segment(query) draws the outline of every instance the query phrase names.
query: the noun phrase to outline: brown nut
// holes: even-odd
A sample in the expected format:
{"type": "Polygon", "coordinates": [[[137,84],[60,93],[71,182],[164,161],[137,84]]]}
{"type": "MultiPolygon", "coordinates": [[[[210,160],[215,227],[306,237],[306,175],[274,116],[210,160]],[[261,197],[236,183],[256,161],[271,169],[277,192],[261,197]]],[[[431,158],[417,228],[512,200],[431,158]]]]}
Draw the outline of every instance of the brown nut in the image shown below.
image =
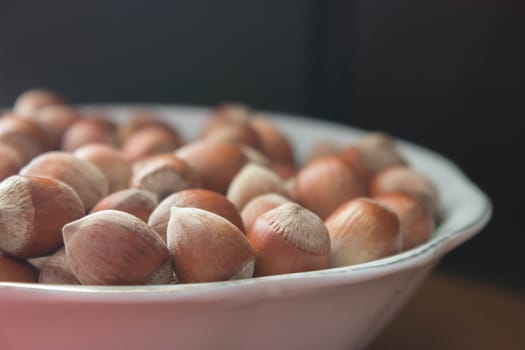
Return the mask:
{"type": "Polygon", "coordinates": [[[85,210],[91,209],[94,205],[98,201],[108,193],[108,186],[106,178],[95,166],[84,160],[78,158],[69,153],[58,151],[53,151],[42,154],[35,158],[20,171],[21,175],[45,176],[54,178],[64,182],[72,187],[78,195],[84,206],[85,210]]]}
{"type": "Polygon", "coordinates": [[[79,198],[71,187],[60,181],[48,177],[25,176],[14,175],[0,183],[0,250],[14,256],[27,258],[45,255],[55,251],[62,243],[61,229],[64,224],[82,217],[84,213],[84,208],[79,198]]]}
{"type": "Polygon", "coordinates": [[[111,122],[102,118],[84,118],[77,121],[70,125],[64,132],[62,140],[61,149],[65,151],[72,152],[81,147],[93,143],[102,143],[114,146],[117,145],[116,131],[111,122]]]}
{"type": "Polygon", "coordinates": [[[57,150],[61,147],[62,139],[65,132],[72,124],[80,120],[81,117],[79,112],[75,109],[69,106],[63,105],[49,105],[43,107],[36,112],[32,119],[41,126],[48,136],[50,149],[57,150]]]}
{"type": "Polygon", "coordinates": [[[406,166],[407,162],[398,150],[394,141],[389,135],[379,132],[375,132],[367,135],[360,139],[355,145],[356,150],[359,152],[362,160],[371,176],[373,176],[379,172],[390,167],[397,166],[406,166]]]}
{"type": "Polygon", "coordinates": [[[38,282],[44,284],[63,284],[76,285],[81,284],[71,271],[71,269],[66,258],[65,252],[65,248],[63,247],[60,249],[47,259],[40,272],[38,282]]]}
{"type": "Polygon", "coordinates": [[[208,119],[207,119],[201,132],[201,136],[203,136],[218,126],[226,124],[248,124],[251,113],[250,108],[246,105],[239,103],[227,103],[221,104],[213,108],[208,119]]]}
{"type": "Polygon", "coordinates": [[[157,154],[173,151],[182,145],[181,139],[171,130],[164,127],[154,126],[149,126],[136,131],[127,138],[122,146],[122,151],[127,159],[131,161],[135,161],[141,159],[157,154]]]}
{"type": "Polygon", "coordinates": [[[139,165],[135,167],[131,181],[131,187],[146,190],[156,194],[160,201],[161,200],[172,193],[191,188],[200,187],[200,182],[197,175],[193,169],[189,166],[187,162],[181,159],[174,154],[170,153],[165,153],[152,156],[140,161],[139,165]]]}
{"type": "Polygon", "coordinates": [[[22,259],[17,259],[10,256],[4,253],[0,252],[0,282],[10,282],[33,283],[38,281],[39,272],[36,268],[26,261],[22,259]]]}
{"type": "Polygon", "coordinates": [[[120,126],[118,130],[118,137],[121,144],[125,143],[131,135],[138,131],[148,127],[158,127],[163,128],[177,136],[177,132],[168,124],[163,121],[158,119],[156,113],[150,110],[136,110],[131,113],[120,126]]]}
{"type": "Polygon", "coordinates": [[[321,158],[337,155],[340,151],[340,146],[328,140],[320,140],[311,145],[310,149],[306,157],[306,162],[307,164],[321,158]]]}
{"type": "MultiPolygon", "coordinates": [[[[138,218],[124,212],[113,210],[105,210],[88,215],[63,227],[63,234],[67,261],[74,275],[82,284],[95,285],[138,285],[145,284],[160,269],[164,269],[169,256],[167,246],[148,225],[138,218]]],[[[166,284],[171,276],[171,271],[164,276],[166,284]]]]}
{"type": "Polygon", "coordinates": [[[263,151],[268,157],[273,164],[282,164],[293,168],[295,163],[293,148],[287,137],[267,118],[262,116],[256,116],[251,119],[251,126],[257,133],[261,141],[263,151]]]}
{"type": "Polygon", "coordinates": [[[208,211],[196,208],[186,208],[172,207],[167,230],[167,240],[175,272],[180,282],[206,282],[239,279],[252,277],[255,259],[251,248],[244,234],[234,225],[223,217],[208,211]]]}
{"type": "Polygon", "coordinates": [[[343,148],[337,155],[342,159],[354,169],[361,178],[366,185],[371,181],[372,175],[365,163],[360,153],[354,145],[343,148]]]}
{"type": "Polygon", "coordinates": [[[47,89],[32,89],[26,91],[19,95],[14,104],[14,112],[23,116],[33,116],[37,111],[45,106],[51,105],[62,104],[65,102],[63,97],[57,93],[47,89]]]}
{"type": "Polygon", "coordinates": [[[414,196],[420,197],[430,208],[434,215],[438,215],[440,210],[440,200],[438,191],[434,184],[424,175],[412,169],[402,166],[389,168],[381,172],[375,176],[370,184],[369,190],[372,197],[376,197],[391,192],[405,192],[414,196]]]}
{"type": "Polygon", "coordinates": [[[22,158],[18,151],[14,148],[8,144],[0,142],[0,181],[12,175],[17,174],[23,165],[22,158]]]}
{"type": "Polygon", "coordinates": [[[108,182],[108,193],[112,193],[129,187],[132,174],[132,168],[131,164],[124,156],[120,150],[110,145],[97,143],[92,143],[79,148],[72,154],[79,158],[87,161],[97,167],[105,176],[108,182]]]}
{"type": "Polygon", "coordinates": [[[288,194],[283,181],[276,173],[271,170],[254,163],[248,163],[238,173],[231,182],[227,192],[226,197],[240,210],[252,199],[259,195],[272,192],[287,196],[288,194]]]}
{"type": "Polygon", "coordinates": [[[401,192],[391,192],[393,193],[384,194],[374,198],[389,208],[396,213],[399,219],[403,245],[403,250],[408,250],[424,243],[429,240],[435,225],[433,214],[428,206],[420,198],[401,192]]]}
{"type": "Polygon", "coordinates": [[[13,147],[20,155],[24,164],[28,162],[38,154],[49,149],[49,141],[47,135],[40,125],[28,118],[23,118],[13,114],[7,114],[0,119],[0,141],[13,147]]]}
{"type": "Polygon", "coordinates": [[[361,179],[354,170],[350,167],[342,160],[335,156],[328,156],[313,161],[300,170],[295,179],[295,189],[296,197],[299,203],[324,219],[338,207],[343,203],[353,198],[364,196],[366,193],[365,187],[361,179]]]}
{"type": "Polygon", "coordinates": [[[133,215],[139,218],[145,222],[147,222],[150,215],[158,204],[158,201],[156,195],[148,191],[137,189],[126,189],[110,194],[102,199],[91,209],[91,213],[99,211],[112,209],[113,210],[119,210],[133,215]]]}
{"type": "Polygon", "coordinates": [[[175,154],[186,161],[196,172],[201,182],[202,187],[214,191],[225,194],[232,179],[246,163],[247,159],[238,145],[226,142],[202,141],[196,141],[187,144],[176,151],[175,154]]]}
{"type": "Polygon", "coordinates": [[[248,232],[247,237],[256,257],[254,276],[260,276],[300,272],[323,269],[328,267],[330,252],[330,238],[326,227],[318,216],[296,203],[286,203],[267,212],[258,217],[248,232]]]}
{"type": "Polygon", "coordinates": [[[170,216],[170,211],[172,206],[181,207],[192,207],[212,212],[227,219],[238,228],[241,232],[245,233],[245,228],[239,213],[234,205],[222,194],[212,191],[201,189],[190,189],[177,192],[165,198],[154,210],[149,218],[148,223],[161,237],[165,242],[167,235],[167,228],[170,216]]]}
{"type": "Polygon", "coordinates": [[[247,231],[250,229],[257,218],[264,213],[281,205],[290,202],[290,199],[276,193],[267,193],[257,196],[249,201],[244,207],[241,212],[242,219],[247,231]]]}
{"type": "Polygon", "coordinates": [[[402,238],[399,221],[396,214],[385,206],[374,200],[367,198],[356,198],[340,206],[335,212],[331,214],[325,222],[329,232],[332,245],[330,267],[337,267],[361,263],[393,255],[401,251],[402,243],[402,238]]]}
{"type": "Polygon", "coordinates": [[[241,145],[245,145],[264,153],[261,141],[256,131],[252,128],[250,124],[224,124],[215,126],[212,130],[208,131],[204,137],[205,140],[214,141],[230,142],[241,145]]]}

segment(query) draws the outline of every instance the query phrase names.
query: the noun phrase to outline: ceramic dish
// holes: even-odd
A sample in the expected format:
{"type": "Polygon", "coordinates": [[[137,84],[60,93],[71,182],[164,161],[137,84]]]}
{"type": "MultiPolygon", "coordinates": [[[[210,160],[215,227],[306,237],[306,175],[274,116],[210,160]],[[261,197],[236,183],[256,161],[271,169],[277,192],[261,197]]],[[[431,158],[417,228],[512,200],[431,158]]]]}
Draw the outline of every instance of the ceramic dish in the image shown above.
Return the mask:
{"type": "MultiPolygon", "coordinates": [[[[226,282],[178,285],[114,287],[66,286],[11,283],[0,283],[0,350],[51,349],[124,349],[128,350],[139,349],[284,349],[288,350],[327,349],[363,349],[415,291],[417,287],[445,254],[480,231],[490,217],[491,205],[488,199],[454,164],[437,154],[415,145],[399,141],[399,146],[414,168],[428,175],[437,185],[441,194],[444,211],[442,220],[428,243],[397,255],[363,264],[318,271],[226,282]]],[[[279,114],[269,113],[270,117],[289,135],[299,156],[303,156],[314,140],[327,139],[344,144],[352,142],[362,131],[335,124],[279,114]]],[[[188,140],[195,136],[206,115],[206,109],[169,106],[148,106],[157,110],[166,121],[174,124],[188,140]]],[[[89,108],[102,109],[117,121],[122,120],[132,106],[98,106],[89,108]]]]}

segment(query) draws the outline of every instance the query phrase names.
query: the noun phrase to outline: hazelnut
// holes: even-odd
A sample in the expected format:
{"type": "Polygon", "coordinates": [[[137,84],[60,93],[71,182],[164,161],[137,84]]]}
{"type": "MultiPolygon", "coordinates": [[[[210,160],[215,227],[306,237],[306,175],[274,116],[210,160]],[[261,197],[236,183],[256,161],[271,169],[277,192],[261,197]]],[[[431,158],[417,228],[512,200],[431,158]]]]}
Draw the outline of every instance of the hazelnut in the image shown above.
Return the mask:
{"type": "Polygon", "coordinates": [[[420,198],[401,192],[391,192],[393,193],[384,194],[374,198],[396,213],[399,219],[403,245],[403,250],[407,250],[424,243],[429,240],[435,224],[433,214],[430,209],[420,198]]]}
{"type": "Polygon", "coordinates": [[[201,134],[205,135],[216,127],[226,124],[235,124],[240,125],[248,123],[251,113],[250,108],[246,105],[239,103],[230,103],[232,102],[218,105],[212,109],[210,116],[206,121],[201,134]]]}
{"type": "Polygon", "coordinates": [[[164,199],[153,211],[147,223],[166,241],[167,227],[170,216],[170,211],[172,206],[181,207],[192,207],[212,212],[223,217],[228,220],[238,228],[241,232],[245,233],[245,228],[242,220],[235,206],[222,194],[212,191],[201,189],[189,189],[174,193],[164,199]]]}
{"type": "Polygon", "coordinates": [[[50,90],[44,89],[32,89],[26,91],[20,95],[16,100],[14,104],[14,112],[23,116],[30,116],[34,115],[37,111],[45,106],[51,105],[62,104],[65,102],[63,97],[57,93],[50,90]]]}
{"type": "Polygon", "coordinates": [[[284,180],[287,180],[293,178],[296,174],[296,168],[287,164],[281,163],[275,163],[271,165],[272,170],[284,180]]]}
{"type": "Polygon", "coordinates": [[[176,155],[187,162],[196,172],[201,182],[202,187],[214,191],[225,194],[231,181],[247,161],[246,157],[239,146],[228,142],[204,141],[194,141],[178,149],[175,153],[176,155]]]}
{"type": "Polygon", "coordinates": [[[156,113],[152,111],[148,110],[136,110],[131,113],[128,118],[126,118],[118,130],[118,136],[119,140],[123,145],[126,141],[131,135],[138,131],[148,127],[158,127],[163,128],[177,136],[176,131],[168,124],[158,119],[156,113]]]}
{"type": "MultiPolygon", "coordinates": [[[[91,214],[64,226],[63,234],[67,261],[74,275],[82,284],[95,285],[136,285],[145,284],[160,269],[165,269],[165,262],[170,258],[166,245],[148,225],[135,216],[117,210],[105,210],[91,214]]],[[[165,278],[166,282],[171,278],[171,273],[166,273],[165,278]]]]}
{"type": "Polygon", "coordinates": [[[73,284],[77,285],[81,283],[78,280],[71,271],[69,264],[66,258],[65,250],[64,246],[50,257],[43,266],[40,272],[39,278],[38,282],[45,284],[73,284]]]}
{"type": "Polygon", "coordinates": [[[244,234],[234,225],[223,217],[208,211],[196,208],[186,208],[172,207],[167,229],[167,237],[168,247],[171,254],[173,267],[178,278],[181,282],[206,282],[239,279],[252,277],[255,259],[251,248],[244,234]]]}
{"type": "Polygon", "coordinates": [[[84,118],[77,121],[70,125],[65,131],[63,135],[61,148],[65,151],[72,152],[81,147],[93,143],[102,143],[114,146],[117,145],[116,131],[113,125],[108,121],[102,118],[94,118],[84,118]]]}
{"type": "Polygon", "coordinates": [[[110,145],[93,143],[78,148],[73,154],[77,157],[87,161],[98,168],[105,176],[108,182],[108,193],[112,193],[129,187],[132,174],[132,169],[131,164],[124,156],[120,150],[110,145]]]}
{"type": "Polygon", "coordinates": [[[310,149],[306,157],[306,162],[307,164],[316,160],[320,158],[337,155],[340,151],[340,146],[339,146],[331,141],[325,140],[320,140],[311,145],[310,149]]]}
{"type": "Polygon", "coordinates": [[[385,206],[374,200],[367,198],[358,198],[349,201],[342,205],[326,219],[325,223],[329,231],[332,247],[330,263],[330,267],[336,267],[357,264],[393,255],[401,251],[402,243],[399,220],[396,214],[385,206]]]}
{"type": "Polygon", "coordinates": [[[38,281],[38,277],[39,273],[37,269],[29,263],[22,259],[17,259],[10,256],[4,253],[0,252],[0,282],[12,282],[33,283],[38,281]]]}
{"type": "Polygon", "coordinates": [[[0,120],[0,141],[13,147],[20,155],[24,164],[30,161],[36,155],[49,149],[48,137],[42,127],[32,120],[27,118],[23,118],[12,114],[4,115],[0,120]]]}
{"type": "Polygon", "coordinates": [[[244,207],[247,202],[259,195],[266,193],[274,192],[284,195],[288,195],[283,181],[276,173],[271,170],[254,163],[247,163],[231,181],[226,196],[240,211],[244,207]]]}
{"type": "Polygon", "coordinates": [[[276,127],[273,124],[268,118],[261,116],[257,116],[251,119],[251,126],[258,134],[262,144],[263,151],[268,157],[273,164],[282,164],[293,168],[295,163],[293,148],[287,137],[276,127]]]}
{"type": "Polygon", "coordinates": [[[319,217],[303,207],[294,203],[287,203],[270,210],[258,217],[248,231],[247,236],[256,257],[254,276],[261,276],[308,271],[327,268],[330,254],[330,241],[327,229],[319,217]]]}
{"type": "Polygon", "coordinates": [[[369,174],[374,175],[383,170],[390,167],[402,165],[407,165],[407,162],[398,150],[394,141],[389,135],[383,133],[375,132],[376,133],[371,133],[363,137],[355,144],[355,149],[359,152],[360,157],[367,169],[369,174]]]}
{"type": "Polygon", "coordinates": [[[300,170],[295,179],[295,189],[296,197],[299,203],[324,219],[339,206],[343,203],[353,198],[364,196],[366,193],[365,187],[361,179],[354,170],[350,167],[342,160],[335,156],[327,156],[313,161],[300,170]]]}
{"type": "Polygon", "coordinates": [[[8,144],[0,142],[0,181],[12,175],[17,174],[21,167],[23,166],[22,159],[18,151],[14,148],[8,144]]]}
{"type": "Polygon", "coordinates": [[[55,251],[62,243],[61,229],[64,224],[82,217],[84,210],[82,203],[71,187],[60,181],[48,177],[26,176],[13,175],[0,183],[0,250],[14,256],[27,258],[45,255],[55,251]]]}
{"type": "Polygon", "coordinates": [[[264,153],[261,141],[256,131],[248,124],[230,124],[228,123],[215,126],[212,130],[208,131],[204,136],[205,140],[229,142],[241,145],[245,145],[264,153]]]}
{"type": "Polygon", "coordinates": [[[149,126],[136,131],[129,136],[124,142],[122,147],[122,151],[127,159],[131,161],[135,161],[144,158],[160,153],[171,152],[173,151],[182,145],[181,139],[171,130],[164,127],[154,126],[149,126]]]}
{"type": "Polygon", "coordinates": [[[131,187],[141,189],[147,190],[157,195],[160,200],[175,192],[190,188],[198,187],[200,184],[198,177],[194,170],[183,160],[171,153],[165,153],[152,156],[141,161],[139,165],[134,170],[131,181],[131,187]]]}
{"type": "Polygon", "coordinates": [[[420,197],[429,207],[434,214],[434,215],[438,215],[440,210],[440,201],[438,191],[434,184],[424,175],[412,169],[402,166],[397,166],[385,170],[381,172],[371,181],[369,189],[372,197],[376,197],[391,192],[405,192],[414,196],[420,197]]]}
{"type": "Polygon", "coordinates": [[[71,186],[79,196],[86,210],[92,209],[93,205],[108,193],[108,186],[106,178],[95,166],[84,160],[78,158],[69,153],[58,151],[53,151],[42,154],[35,158],[20,171],[21,175],[45,176],[57,179],[71,186]]]}
{"type": "Polygon", "coordinates": [[[353,168],[363,181],[366,185],[371,181],[372,175],[366,165],[360,153],[354,145],[352,145],[344,148],[338,153],[339,157],[344,160],[347,164],[353,168]]]}
{"type": "Polygon", "coordinates": [[[239,145],[242,152],[245,156],[249,163],[250,162],[255,163],[265,167],[271,167],[271,163],[270,161],[264,154],[257,150],[249,146],[242,144],[240,145],[239,145]]]}
{"type": "Polygon", "coordinates": [[[45,131],[49,139],[50,149],[56,150],[60,149],[64,133],[72,124],[80,120],[81,117],[79,112],[75,109],[69,106],[63,105],[48,105],[39,109],[33,117],[33,120],[39,124],[45,131]]]}
{"type": "Polygon", "coordinates": [[[264,213],[281,205],[290,202],[290,199],[276,193],[266,193],[255,197],[248,202],[244,207],[241,212],[241,216],[247,231],[250,229],[257,218],[264,213]]]}
{"type": "Polygon", "coordinates": [[[126,212],[135,216],[146,222],[158,203],[156,195],[148,191],[131,188],[112,193],[102,199],[91,209],[91,214],[98,211],[111,209],[126,212]]]}

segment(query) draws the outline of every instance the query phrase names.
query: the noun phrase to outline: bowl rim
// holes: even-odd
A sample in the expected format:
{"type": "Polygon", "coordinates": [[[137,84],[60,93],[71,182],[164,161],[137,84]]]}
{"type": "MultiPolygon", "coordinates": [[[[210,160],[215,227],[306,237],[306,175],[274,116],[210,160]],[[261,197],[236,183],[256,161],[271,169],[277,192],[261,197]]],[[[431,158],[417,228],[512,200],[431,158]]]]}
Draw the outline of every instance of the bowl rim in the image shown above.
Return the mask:
{"type": "MultiPolygon", "coordinates": [[[[457,165],[438,153],[419,145],[394,137],[396,141],[403,149],[420,154],[445,167],[452,177],[472,194],[472,199],[478,200],[479,208],[477,214],[465,219],[463,225],[431,239],[427,242],[413,249],[388,257],[360,264],[314,271],[277,275],[230,281],[167,285],[129,286],[105,286],[49,285],[33,283],[0,282],[0,292],[28,292],[34,294],[82,300],[87,296],[113,302],[141,301],[156,300],[193,299],[207,300],[218,298],[227,298],[233,291],[258,290],[268,295],[277,295],[297,287],[312,288],[327,287],[345,283],[355,283],[380,277],[413,267],[421,266],[434,259],[439,258],[480,231],[488,222],[492,214],[492,203],[486,194],[463,173],[457,165]]],[[[114,104],[99,103],[79,106],[81,109],[110,111],[146,108],[163,110],[167,113],[183,112],[195,116],[204,115],[209,111],[209,107],[173,104],[153,103],[114,104]]],[[[258,111],[277,122],[296,123],[305,123],[335,130],[343,129],[358,135],[369,131],[342,124],[287,113],[268,111],[258,111]]]]}

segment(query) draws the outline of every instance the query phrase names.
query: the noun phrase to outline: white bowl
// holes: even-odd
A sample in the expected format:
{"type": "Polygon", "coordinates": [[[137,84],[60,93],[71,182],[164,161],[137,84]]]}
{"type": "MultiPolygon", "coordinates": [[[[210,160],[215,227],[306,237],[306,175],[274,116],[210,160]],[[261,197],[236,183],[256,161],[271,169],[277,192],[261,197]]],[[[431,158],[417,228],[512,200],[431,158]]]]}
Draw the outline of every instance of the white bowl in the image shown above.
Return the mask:
{"type": "MultiPolygon", "coordinates": [[[[415,145],[399,141],[402,151],[414,167],[428,175],[438,185],[444,209],[444,216],[429,242],[416,248],[391,257],[357,265],[319,271],[224,282],[180,285],[109,287],[43,285],[0,282],[0,350],[49,349],[127,349],[229,349],[284,349],[288,350],[327,349],[360,349],[365,347],[415,291],[417,287],[445,254],[480,231],[491,215],[491,202],[454,164],[437,154],[415,145]]],[[[279,114],[268,113],[292,140],[300,157],[304,155],[313,141],[326,138],[345,145],[358,137],[363,131],[335,124],[279,114]]],[[[156,109],[166,121],[174,124],[188,139],[196,135],[206,115],[206,109],[155,105],[150,107],[156,109]]],[[[88,108],[103,109],[118,121],[126,117],[126,112],[134,106],[96,106],[88,108]]]]}

